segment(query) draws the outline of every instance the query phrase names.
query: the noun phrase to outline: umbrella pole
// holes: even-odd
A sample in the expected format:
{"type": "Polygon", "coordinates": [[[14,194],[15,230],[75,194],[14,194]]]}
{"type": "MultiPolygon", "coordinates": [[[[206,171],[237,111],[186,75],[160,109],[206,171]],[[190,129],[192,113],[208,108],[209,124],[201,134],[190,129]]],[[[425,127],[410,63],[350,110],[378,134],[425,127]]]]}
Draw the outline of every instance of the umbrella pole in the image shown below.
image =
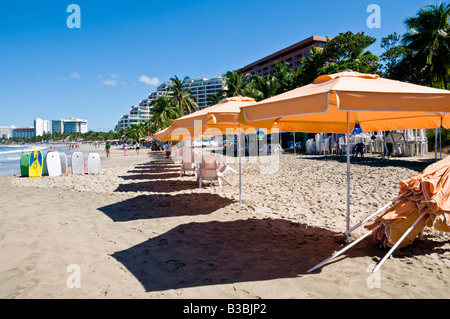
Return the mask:
{"type": "Polygon", "coordinates": [[[239,166],[239,203],[242,204],[242,197],[241,180],[241,128],[239,123],[238,129],[239,127],[238,133],[239,131],[238,146],[239,166]]]}
{"type": "Polygon", "coordinates": [[[435,160],[437,163],[437,145],[438,137],[437,139],[438,134],[438,130],[439,129],[435,128],[435,160]]]}
{"type": "Polygon", "coordinates": [[[401,237],[397,242],[388,252],[383,258],[376,266],[373,270],[373,272],[376,272],[381,266],[389,257],[394,251],[401,243],[404,239],[414,228],[418,223],[427,213],[425,212],[424,211],[414,223],[401,237]]]}
{"type": "Polygon", "coordinates": [[[331,260],[337,257],[355,245],[370,235],[380,227],[382,226],[380,225],[378,226],[361,237],[345,247],[341,250],[336,253],[320,263],[309,270],[307,271],[308,273],[313,271],[325,264],[331,260]]]}
{"type": "Polygon", "coordinates": [[[388,203],[380,209],[375,212],[365,219],[354,226],[350,229],[345,232],[346,235],[353,231],[357,228],[364,224],[372,218],[387,208],[401,198],[404,195],[400,195],[388,203]]]}
{"type": "MultiPolygon", "coordinates": [[[[347,213],[346,230],[349,230],[349,225],[350,205],[350,148],[349,127],[349,112],[347,112],[347,209],[347,213]]],[[[347,233],[346,238],[347,245],[349,242],[349,236],[347,233]]]]}
{"type": "Polygon", "coordinates": [[[441,124],[440,122],[439,133],[439,143],[440,155],[440,159],[442,159],[442,149],[441,136],[442,138],[441,134],[442,122],[442,117],[440,120],[441,124]]]}
{"type": "Polygon", "coordinates": [[[295,132],[293,132],[293,144],[294,152],[294,156],[296,156],[295,141],[295,132]]]}

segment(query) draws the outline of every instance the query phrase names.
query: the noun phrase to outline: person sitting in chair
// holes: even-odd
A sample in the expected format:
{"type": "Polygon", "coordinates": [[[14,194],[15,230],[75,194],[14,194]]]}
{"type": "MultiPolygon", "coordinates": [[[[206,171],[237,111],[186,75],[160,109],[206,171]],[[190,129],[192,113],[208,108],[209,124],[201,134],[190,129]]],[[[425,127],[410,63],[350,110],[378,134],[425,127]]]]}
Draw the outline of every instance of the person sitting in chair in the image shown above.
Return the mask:
{"type": "Polygon", "coordinates": [[[360,143],[356,144],[353,148],[353,156],[356,157],[357,157],[359,152],[361,158],[362,157],[363,157],[364,150],[365,146],[364,143],[360,143]]]}

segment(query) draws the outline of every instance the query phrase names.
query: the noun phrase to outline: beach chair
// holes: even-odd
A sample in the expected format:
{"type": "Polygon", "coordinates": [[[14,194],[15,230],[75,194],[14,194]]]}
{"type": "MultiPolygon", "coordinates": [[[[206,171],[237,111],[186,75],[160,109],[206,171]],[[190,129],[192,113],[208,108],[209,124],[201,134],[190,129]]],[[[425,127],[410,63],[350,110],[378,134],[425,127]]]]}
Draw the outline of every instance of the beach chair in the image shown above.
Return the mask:
{"type": "Polygon", "coordinates": [[[191,148],[185,147],[184,146],[181,161],[181,166],[180,177],[184,175],[185,175],[186,172],[190,172],[194,173],[195,176],[196,172],[196,168],[194,160],[194,153],[191,148]]]}
{"type": "Polygon", "coordinates": [[[233,171],[237,173],[236,171],[229,167],[221,161],[221,159],[216,156],[212,155],[203,155],[202,158],[202,162],[198,169],[197,181],[198,187],[201,187],[204,180],[212,181],[217,180],[220,188],[222,185],[222,181],[230,185],[228,181],[224,179],[223,175],[229,170],[233,171]]]}

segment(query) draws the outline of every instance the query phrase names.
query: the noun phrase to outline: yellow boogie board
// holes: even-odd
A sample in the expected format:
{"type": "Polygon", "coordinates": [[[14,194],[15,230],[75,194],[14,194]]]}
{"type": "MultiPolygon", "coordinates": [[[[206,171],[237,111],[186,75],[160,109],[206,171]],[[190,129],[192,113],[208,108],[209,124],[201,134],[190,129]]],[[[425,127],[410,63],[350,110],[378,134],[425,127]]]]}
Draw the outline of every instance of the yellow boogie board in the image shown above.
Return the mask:
{"type": "Polygon", "coordinates": [[[41,151],[37,150],[31,152],[30,156],[29,169],[29,177],[38,177],[42,176],[43,166],[43,156],[41,151]]]}

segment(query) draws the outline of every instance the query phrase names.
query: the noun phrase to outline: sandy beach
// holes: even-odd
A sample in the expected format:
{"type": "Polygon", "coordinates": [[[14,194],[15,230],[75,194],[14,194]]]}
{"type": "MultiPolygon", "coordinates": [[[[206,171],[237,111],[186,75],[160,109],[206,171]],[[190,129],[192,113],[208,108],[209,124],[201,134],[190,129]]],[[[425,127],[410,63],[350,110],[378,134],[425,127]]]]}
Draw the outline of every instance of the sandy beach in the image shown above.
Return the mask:
{"type": "MultiPolygon", "coordinates": [[[[268,163],[242,163],[242,205],[239,204],[238,175],[230,171],[224,176],[231,185],[205,182],[202,188],[196,187],[194,175],[179,176],[179,166],[165,158],[164,153],[142,149],[138,156],[132,149],[126,157],[120,149],[113,147],[111,158],[107,158],[104,150],[99,150],[102,161],[102,174],[35,178],[0,177],[0,298],[93,298],[222,298],[227,299],[254,298],[295,299],[314,298],[377,299],[430,298],[445,299],[450,297],[450,237],[431,229],[425,230],[423,239],[397,252],[385,262],[379,273],[373,274],[370,270],[388,251],[377,246],[368,238],[336,260],[312,273],[306,273],[309,269],[344,246],[342,233],[346,228],[346,164],[344,156],[294,155],[288,152],[277,156],[275,170],[268,172],[268,163]],[[73,281],[75,273],[80,275],[73,281]]],[[[397,196],[399,182],[417,174],[434,161],[434,153],[424,158],[397,158],[384,161],[378,156],[351,160],[351,226],[360,221],[397,196]]],[[[352,239],[358,238],[367,231],[361,227],[352,234],[352,239]]],[[[226,159],[230,166],[237,169],[238,165],[226,159]]]]}

